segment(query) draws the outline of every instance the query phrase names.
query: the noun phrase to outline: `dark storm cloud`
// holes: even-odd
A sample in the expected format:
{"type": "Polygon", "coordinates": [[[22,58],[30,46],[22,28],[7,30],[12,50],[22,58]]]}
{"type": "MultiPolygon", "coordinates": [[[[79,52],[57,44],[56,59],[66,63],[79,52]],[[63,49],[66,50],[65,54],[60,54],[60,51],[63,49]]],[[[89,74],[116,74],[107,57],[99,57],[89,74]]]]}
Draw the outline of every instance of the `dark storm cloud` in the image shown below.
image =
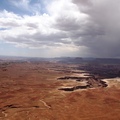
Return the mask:
{"type": "Polygon", "coordinates": [[[84,29],[84,33],[88,33],[86,34],[81,35],[81,33],[80,32],[81,40],[82,41],[77,41],[76,44],[87,46],[89,49],[89,51],[92,56],[103,57],[120,57],[120,36],[120,32],[119,34],[120,28],[120,22],[119,24],[120,18],[120,1],[118,0],[90,0],[92,1],[87,0],[85,3],[83,0],[73,0],[73,1],[79,8],[79,10],[81,10],[80,6],[88,6],[86,7],[90,9],[83,9],[84,7],[82,9],[85,13],[89,15],[90,17],[89,22],[90,20],[92,24],[86,25],[86,29],[84,29]]]}
{"type": "Polygon", "coordinates": [[[69,18],[65,17],[67,18],[60,16],[61,17],[57,19],[57,24],[54,26],[60,29],[61,30],[65,31],[69,31],[78,30],[80,27],[80,23],[78,23],[76,19],[72,18],[69,18]]]}
{"type": "Polygon", "coordinates": [[[88,6],[91,5],[91,0],[72,0],[73,2],[74,3],[82,7],[88,6]]]}

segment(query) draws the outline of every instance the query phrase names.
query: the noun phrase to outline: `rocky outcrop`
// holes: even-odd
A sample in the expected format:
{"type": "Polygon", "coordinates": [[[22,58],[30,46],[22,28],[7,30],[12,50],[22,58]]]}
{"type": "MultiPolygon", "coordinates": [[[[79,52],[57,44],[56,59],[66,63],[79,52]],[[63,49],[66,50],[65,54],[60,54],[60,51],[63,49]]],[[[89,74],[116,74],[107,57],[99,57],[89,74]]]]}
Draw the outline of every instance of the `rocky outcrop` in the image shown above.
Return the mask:
{"type": "Polygon", "coordinates": [[[85,77],[87,78],[83,77],[76,77],[66,76],[68,77],[62,77],[57,79],[60,80],[69,80],[70,79],[78,81],[76,82],[86,81],[86,85],[82,86],[65,87],[58,89],[60,90],[69,91],[73,91],[79,89],[85,89],[92,88],[103,87],[107,87],[107,83],[103,81],[100,79],[93,77],[95,76],[91,77],[85,77]]]}

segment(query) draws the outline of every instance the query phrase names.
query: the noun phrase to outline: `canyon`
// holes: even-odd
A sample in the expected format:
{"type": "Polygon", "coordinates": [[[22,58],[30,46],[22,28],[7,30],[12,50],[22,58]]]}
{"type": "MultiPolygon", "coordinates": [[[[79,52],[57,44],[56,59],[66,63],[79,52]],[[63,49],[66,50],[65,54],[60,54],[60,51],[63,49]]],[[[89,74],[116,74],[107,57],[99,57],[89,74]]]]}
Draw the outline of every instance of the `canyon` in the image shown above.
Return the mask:
{"type": "MultiPolygon", "coordinates": [[[[110,81],[108,77],[96,74],[91,70],[91,72],[85,69],[88,66],[81,64],[66,64],[66,63],[42,61],[38,62],[24,61],[25,62],[17,61],[12,62],[10,61],[2,61],[0,64],[0,120],[97,120],[115,120],[120,119],[120,114],[119,116],[120,108],[120,78],[116,76],[118,78],[110,78],[110,81]],[[84,70],[83,68],[84,65],[84,70]]],[[[100,71],[104,68],[102,67],[100,71]]]]}

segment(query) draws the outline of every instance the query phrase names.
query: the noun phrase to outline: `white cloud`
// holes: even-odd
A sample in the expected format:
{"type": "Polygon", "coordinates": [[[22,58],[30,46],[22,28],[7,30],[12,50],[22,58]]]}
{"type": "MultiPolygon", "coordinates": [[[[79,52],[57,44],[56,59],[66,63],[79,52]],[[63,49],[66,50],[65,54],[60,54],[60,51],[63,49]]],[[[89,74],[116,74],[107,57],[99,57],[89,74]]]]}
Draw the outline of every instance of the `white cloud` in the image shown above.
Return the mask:
{"type": "MultiPolygon", "coordinates": [[[[16,14],[5,10],[0,13],[0,17],[1,17],[0,21],[0,25],[4,28],[10,28],[0,32],[0,39],[10,43],[14,44],[18,47],[24,46],[22,47],[24,47],[44,49],[50,49],[51,51],[55,51],[59,54],[61,50],[61,54],[64,53],[69,53],[79,51],[79,47],[74,44],[74,38],[73,40],[71,36],[72,36],[71,31],[72,30],[74,31],[79,29],[79,27],[77,26],[86,25],[88,16],[86,14],[79,12],[79,11],[76,5],[71,2],[71,0],[65,0],[67,1],[61,0],[59,1],[53,0],[53,2],[48,5],[47,8],[47,13],[41,14],[43,15],[38,14],[31,16],[28,15],[20,16],[16,14]]],[[[23,0],[20,5],[25,5],[23,6],[27,8],[29,7],[28,5],[29,1],[25,1],[23,0]]],[[[14,0],[13,2],[16,6],[20,3],[14,0]]]]}

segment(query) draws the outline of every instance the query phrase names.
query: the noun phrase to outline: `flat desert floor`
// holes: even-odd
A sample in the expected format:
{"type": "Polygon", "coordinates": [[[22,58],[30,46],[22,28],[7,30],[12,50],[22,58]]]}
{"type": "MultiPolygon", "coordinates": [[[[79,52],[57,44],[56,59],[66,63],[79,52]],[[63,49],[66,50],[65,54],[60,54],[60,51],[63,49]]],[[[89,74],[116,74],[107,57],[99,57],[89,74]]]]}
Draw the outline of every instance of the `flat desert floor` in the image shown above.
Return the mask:
{"type": "Polygon", "coordinates": [[[85,82],[78,82],[71,80],[59,80],[58,78],[66,76],[77,76],[81,75],[83,77],[82,71],[80,74],[72,72],[76,65],[68,65],[53,63],[46,62],[36,63],[25,63],[1,63],[0,68],[0,120],[120,120],[120,80],[112,80],[108,82],[110,80],[105,80],[108,85],[107,87],[100,87],[84,89],[79,89],[72,91],[68,91],[60,90],[60,88],[86,84],[85,82]]]}

